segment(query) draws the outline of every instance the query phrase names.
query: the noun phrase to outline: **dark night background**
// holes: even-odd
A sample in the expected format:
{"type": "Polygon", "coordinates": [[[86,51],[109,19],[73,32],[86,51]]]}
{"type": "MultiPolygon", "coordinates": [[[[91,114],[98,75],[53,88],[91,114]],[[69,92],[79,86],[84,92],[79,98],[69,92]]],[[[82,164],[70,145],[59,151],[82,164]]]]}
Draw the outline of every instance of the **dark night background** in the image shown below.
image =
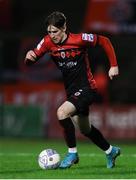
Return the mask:
{"type": "MultiPolygon", "coordinates": [[[[32,81],[38,81],[39,74],[31,69],[28,74],[23,75],[23,59],[27,50],[35,46],[44,35],[46,32],[44,25],[44,21],[45,17],[55,10],[64,12],[67,17],[68,21],[69,30],[73,32],[77,33],[83,30],[83,22],[85,17],[85,13],[87,6],[87,0],[63,1],[59,0],[55,1],[51,0],[41,0],[37,1],[29,0],[2,0],[0,3],[0,69],[0,80],[1,84],[13,83],[17,83],[23,80],[28,78],[30,71],[32,71],[32,81]]],[[[136,101],[136,90],[135,77],[136,61],[135,48],[136,34],[127,33],[113,34],[108,33],[104,32],[99,32],[99,34],[107,35],[110,39],[115,49],[120,70],[120,76],[116,78],[111,82],[109,84],[110,101],[113,103],[124,104],[134,104],[136,101]]],[[[89,53],[91,54],[92,58],[91,57],[92,71],[94,72],[98,65],[104,64],[107,72],[107,61],[106,56],[103,51],[103,50],[98,47],[94,48],[96,49],[91,49],[89,53]]],[[[48,72],[47,67],[42,69],[46,71],[42,81],[46,82],[54,80],[61,81],[61,75],[55,67],[48,62],[46,62],[51,68],[55,75],[49,76],[53,73],[48,72]]],[[[133,15],[133,18],[127,22],[130,23],[135,21],[135,15],[133,15]]],[[[135,10],[136,8],[136,4],[132,0],[132,5],[135,10]]],[[[41,70],[42,74],[44,72],[41,70]]]]}

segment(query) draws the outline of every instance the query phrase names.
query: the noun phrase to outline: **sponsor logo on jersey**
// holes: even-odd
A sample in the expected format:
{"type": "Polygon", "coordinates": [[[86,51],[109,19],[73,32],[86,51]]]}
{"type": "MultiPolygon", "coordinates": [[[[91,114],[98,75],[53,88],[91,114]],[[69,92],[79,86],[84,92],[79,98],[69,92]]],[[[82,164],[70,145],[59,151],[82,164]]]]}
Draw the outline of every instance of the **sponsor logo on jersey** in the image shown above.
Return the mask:
{"type": "Polygon", "coordinates": [[[68,69],[76,66],[77,64],[77,62],[73,62],[71,61],[69,62],[58,62],[59,67],[63,67],[68,69]]]}
{"type": "Polygon", "coordinates": [[[92,34],[83,33],[82,36],[82,40],[93,42],[94,40],[94,35],[92,34]]]}
{"type": "Polygon", "coordinates": [[[73,67],[77,65],[77,62],[71,62],[73,61],[66,63],[66,66],[69,68],[73,67]]]}

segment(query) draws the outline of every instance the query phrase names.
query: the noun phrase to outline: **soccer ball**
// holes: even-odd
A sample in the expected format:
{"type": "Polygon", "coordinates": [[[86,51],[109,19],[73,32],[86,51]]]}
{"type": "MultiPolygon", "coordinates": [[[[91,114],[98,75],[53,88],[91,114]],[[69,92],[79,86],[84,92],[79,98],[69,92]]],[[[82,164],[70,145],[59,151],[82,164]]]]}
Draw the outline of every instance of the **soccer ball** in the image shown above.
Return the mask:
{"type": "Polygon", "coordinates": [[[60,162],[60,156],[57,152],[56,150],[50,149],[46,149],[44,150],[39,154],[38,161],[39,166],[43,169],[55,169],[59,166],[60,162]]]}

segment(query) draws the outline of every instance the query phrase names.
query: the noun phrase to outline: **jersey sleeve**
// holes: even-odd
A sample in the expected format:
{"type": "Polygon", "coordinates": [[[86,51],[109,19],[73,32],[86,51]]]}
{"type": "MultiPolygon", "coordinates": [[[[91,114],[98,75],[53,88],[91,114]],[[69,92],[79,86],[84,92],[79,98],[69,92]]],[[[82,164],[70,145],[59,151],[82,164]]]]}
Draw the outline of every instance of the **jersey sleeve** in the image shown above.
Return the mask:
{"type": "Polygon", "coordinates": [[[45,36],[38,44],[36,48],[35,47],[34,51],[36,55],[38,59],[39,58],[45,54],[47,51],[48,53],[48,44],[45,36]]]}
{"type": "Polygon", "coordinates": [[[110,39],[104,36],[99,35],[98,38],[98,43],[105,51],[109,60],[111,66],[118,66],[116,57],[114,48],[113,47],[110,40],[108,40],[110,39]]]}
{"type": "Polygon", "coordinates": [[[89,45],[94,46],[96,45],[97,39],[97,35],[96,34],[88,33],[81,33],[81,39],[83,43],[89,46],[89,45]]]}

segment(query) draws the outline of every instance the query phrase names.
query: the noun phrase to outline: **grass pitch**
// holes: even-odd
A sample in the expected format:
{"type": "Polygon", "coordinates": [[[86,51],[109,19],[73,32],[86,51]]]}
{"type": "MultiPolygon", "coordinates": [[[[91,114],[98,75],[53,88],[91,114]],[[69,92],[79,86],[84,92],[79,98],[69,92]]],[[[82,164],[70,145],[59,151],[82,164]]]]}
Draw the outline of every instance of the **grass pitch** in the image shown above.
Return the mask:
{"type": "Polygon", "coordinates": [[[121,148],[122,152],[121,156],[117,158],[116,163],[116,167],[112,169],[106,169],[106,163],[105,154],[99,149],[95,145],[89,144],[89,141],[83,143],[78,141],[78,150],[80,158],[79,164],[75,165],[68,169],[64,170],[57,169],[55,170],[42,170],[38,165],[37,159],[40,152],[45,149],[50,148],[57,150],[60,154],[62,159],[67,151],[67,149],[64,142],[56,140],[41,140],[35,139],[37,140],[19,139],[6,139],[0,138],[0,178],[3,179],[62,179],[136,179],[136,144],[113,143],[111,144],[117,145],[121,148]]]}

